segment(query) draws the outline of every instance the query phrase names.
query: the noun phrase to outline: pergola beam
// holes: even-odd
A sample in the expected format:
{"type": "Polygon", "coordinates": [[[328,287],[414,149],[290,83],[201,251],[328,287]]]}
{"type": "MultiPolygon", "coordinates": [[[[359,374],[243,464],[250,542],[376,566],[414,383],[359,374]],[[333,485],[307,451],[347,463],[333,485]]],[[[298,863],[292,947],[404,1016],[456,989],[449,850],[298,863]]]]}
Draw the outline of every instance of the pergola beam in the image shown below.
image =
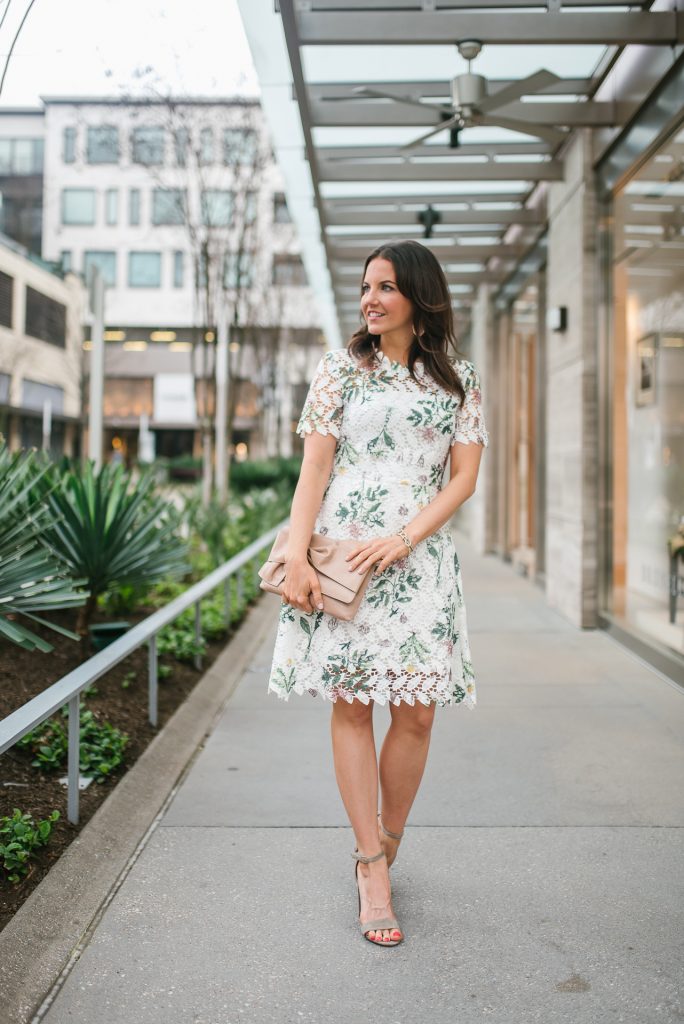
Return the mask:
{"type": "MultiPolygon", "coordinates": [[[[434,230],[438,231],[440,226],[449,225],[460,226],[481,225],[483,231],[490,227],[514,224],[544,224],[545,216],[542,210],[521,209],[519,210],[481,211],[466,210],[456,211],[440,211],[441,220],[434,230]]],[[[329,226],[359,226],[360,232],[368,225],[383,225],[387,226],[417,224],[418,211],[405,212],[393,211],[379,213],[358,211],[348,213],[332,211],[328,213],[327,222],[329,226]]]]}
{"type": "MultiPolygon", "coordinates": [[[[436,126],[439,122],[439,112],[435,105],[424,104],[425,112],[418,106],[372,99],[350,100],[337,102],[311,101],[310,107],[313,127],[409,127],[436,126]]],[[[498,112],[507,118],[520,119],[534,125],[585,127],[615,126],[624,123],[634,112],[636,105],[629,103],[602,101],[587,101],[578,103],[566,102],[514,102],[488,113],[488,117],[495,118],[498,112]]]]}
{"type": "Polygon", "coordinates": [[[428,163],[398,162],[361,162],[353,164],[332,164],[322,159],[318,160],[319,182],[365,181],[393,182],[458,180],[465,181],[508,181],[513,178],[523,181],[559,181],[563,179],[563,164],[557,161],[543,161],[531,163],[519,163],[487,162],[479,163],[463,162],[459,164],[458,157],[451,160],[435,160],[428,163]]]}
{"type": "MultiPolygon", "coordinates": [[[[527,142],[493,143],[464,143],[455,150],[446,145],[438,144],[423,145],[412,149],[410,155],[412,159],[426,157],[433,159],[474,156],[501,157],[514,156],[547,155],[551,152],[548,143],[531,141],[527,142]]],[[[341,162],[402,156],[398,145],[360,146],[317,146],[318,155],[324,160],[341,162]]]]}
{"type": "MultiPolygon", "coordinates": [[[[380,82],[373,80],[373,88],[379,91],[409,97],[418,101],[426,97],[447,102],[451,101],[451,84],[449,80],[431,81],[412,81],[400,82],[394,81],[380,82]]],[[[353,90],[357,85],[367,84],[362,82],[344,83],[307,83],[307,89],[310,100],[317,102],[339,102],[353,97],[353,90]]],[[[543,95],[587,95],[592,87],[592,80],[587,78],[566,78],[543,89],[543,95]]],[[[516,79],[500,79],[488,78],[488,92],[492,94],[513,84],[516,79]]],[[[500,7],[501,0],[495,0],[500,7]]],[[[532,0],[537,6],[539,0],[532,0]]]]}
{"type": "Polygon", "coordinates": [[[299,45],[327,46],[358,45],[444,45],[466,39],[476,39],[485,44],[510,45],[552,44],[601,45],[626,45],[630,44],[674,46],[684,42],[684,19],[675,12],[630,11],[626,12],[546,12],[542,14],[520,11],[481,13],[474,11],[408,11],[394,18],[380,11],[310,12],[300,10],[297,15],[299,45]]]}
{"type": "Polygon", "coordinates": [[[371,206],[377,207],[384,206],[395,209],[405,206],[418,207],[422,208],[429,203],[440,207],[461,204],[522,203],[525,197],[524,193],[519,191],[499,192],[479,192],[465,191],[450,193],[431,193],[373,196],[335,197],[326,197],[324,201],[326,212],[343,211],[351,211],[371,206]]]}
{"type": "MultiPolygon", "coordinates": [[[[524,255],[528,247],[498,243],[486,246],[453,244],[433,245],[436,239],[431,239],[426,241],[441,262],[457,263],[477,262],[495,257],[502,259],[510,258],[514,259],[524,255]]],[[[363,261],[371,248],[387,240],[376,236],[361,240],[355,239],[352,244],[344,245],[335,244],[333,237],[328,236],[328,247],[332,263],[363,261]]]]}

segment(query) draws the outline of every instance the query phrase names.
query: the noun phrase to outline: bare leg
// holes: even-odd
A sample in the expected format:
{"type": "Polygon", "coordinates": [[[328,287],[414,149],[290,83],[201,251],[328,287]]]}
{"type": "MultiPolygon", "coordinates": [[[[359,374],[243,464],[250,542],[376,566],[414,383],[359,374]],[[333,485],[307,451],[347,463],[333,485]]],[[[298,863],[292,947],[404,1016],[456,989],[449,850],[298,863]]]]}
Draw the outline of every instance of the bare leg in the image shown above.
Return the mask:
{"type": "MultiPolygon", "coordinates": [[[[436,703],[426,706],[418,702],[413,706],[403,702],[398,705],[390,704],[391,722],[382,746],[379,765],[379,773],[382,797],[382,820],[386,828],[401,834],[418,790],[423,775],[428,753],[436,703]]],[[[396,856],[398,841],[380,832],[381,841],[389,866],[396,856]]]]}
{"type": "MultiPolygon", "coordinates": [[[[331,731],[335,772],[340,794],[356,837],[358,850],[365,856],[373,856],[379,849],[377,826],[378,772],[372,721],[373,701],[366,705],[356,699],[350,704],[340,698],[332,704],[331,731]]],[[[361,897],[360,922],[393,915],[387,861],[383,858],[371,864],[358,863],[358,874],[361,897]]],[[[370,931],[369,936],[374,942],[399,938],[401,933],[385,930],[377,933],[370,931]]]]}

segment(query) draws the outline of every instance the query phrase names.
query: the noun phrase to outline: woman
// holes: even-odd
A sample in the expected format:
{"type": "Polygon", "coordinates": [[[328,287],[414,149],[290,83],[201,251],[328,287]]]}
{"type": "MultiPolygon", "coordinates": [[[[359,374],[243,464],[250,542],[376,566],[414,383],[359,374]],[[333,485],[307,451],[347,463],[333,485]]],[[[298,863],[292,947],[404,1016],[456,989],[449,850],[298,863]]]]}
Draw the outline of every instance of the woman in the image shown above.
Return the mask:
{"type": "Polygon", "coordinates": [[[488,440],[481,409],[479,378],[472,363],[448,356],[447,347],[455,344],[450,297],[445,275],[432,252],[415,240],[380,245],[365,260],[359,308],[364,321],[345,349],[327,352],[318,364],[296,431],[305,437],[303,462],[291,509],[289,544],[279,623],[268,689],[286,700],[292,692],[320,694],[332,701],[331,729],[336,780],[357,841],[355,856],[361,930],[367,940],[390,947],[404,938],[392,910],[389,870],[424,771],[436,706],[462,704],[473,709],[476,700],[458,561],[448,523],[455,511],[475,490],[482,450],[488,440]],[[312,532],[359,540],[348,560],[360,573],[375,568],[353,621],[342,621],[323,611],[318,578],[306,555],[312,532]],[[372,720],[373,703],[390,704],[391,722],[377,762],[372,720]],[[450,482],[441,486],[447,459],[450,463],[450,482]],[[378,788],[382,796],[382,812],[378,815],[378,788]]]}

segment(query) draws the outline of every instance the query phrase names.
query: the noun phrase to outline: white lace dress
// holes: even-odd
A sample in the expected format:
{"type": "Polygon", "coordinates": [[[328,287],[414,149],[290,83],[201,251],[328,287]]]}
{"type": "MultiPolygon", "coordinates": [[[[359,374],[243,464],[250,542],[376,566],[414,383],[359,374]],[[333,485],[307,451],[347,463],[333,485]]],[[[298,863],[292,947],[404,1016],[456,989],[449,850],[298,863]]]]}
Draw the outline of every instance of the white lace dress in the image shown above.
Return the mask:
{"type": "MultiPolygon", "coordinates": [[[[268,689],[287,700],[292,692],[370,702],[460,704],[474,709],[476,697],[459,563],[447,523],[415,546],[415,550],[371,578],[353,621],[345,622],[317,609],[308,614],[282,602],[268,689]]],[[[327,351],[318,364],[296,431],[301,435],[315,431],[337,437],[333,467],[313,530],[337,538],[363,539],[394,534],[432,500],[441,488],[450,446],[457,443],[489,444],[482,413],[479,379],[473,364],[464,360],[453,363],[466,392],[464,404],[425,373],[422,361],[416,361],[416,383],[406,367],[382,354],[379,366],[363,369],[346,349],[327,351]]]]}

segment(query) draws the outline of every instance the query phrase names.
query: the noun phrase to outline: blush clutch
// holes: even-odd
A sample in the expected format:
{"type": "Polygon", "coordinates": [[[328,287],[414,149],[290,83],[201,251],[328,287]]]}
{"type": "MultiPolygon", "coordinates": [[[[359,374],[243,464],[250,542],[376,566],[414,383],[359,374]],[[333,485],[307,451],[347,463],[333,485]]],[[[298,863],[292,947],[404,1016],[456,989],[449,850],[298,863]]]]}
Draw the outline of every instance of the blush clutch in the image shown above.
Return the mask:
{"type": "MultiPolygon", "coordinates": [[[[307,552],[307,559],[316,572],[322,593],[323,611],[342,620],[350,621],[354,618],[374,569],[372,564],[363,576],[344,559],[359,544],[355,539],[336,539],[313,532],[307,552]]],[[[278,532],[267,560],[258,572],[261,580],[260,587],[266,591],[282,595],[282,586],[286,573],[285,561],[289,536],[289,527],[285,527],[278,532]]]]}

